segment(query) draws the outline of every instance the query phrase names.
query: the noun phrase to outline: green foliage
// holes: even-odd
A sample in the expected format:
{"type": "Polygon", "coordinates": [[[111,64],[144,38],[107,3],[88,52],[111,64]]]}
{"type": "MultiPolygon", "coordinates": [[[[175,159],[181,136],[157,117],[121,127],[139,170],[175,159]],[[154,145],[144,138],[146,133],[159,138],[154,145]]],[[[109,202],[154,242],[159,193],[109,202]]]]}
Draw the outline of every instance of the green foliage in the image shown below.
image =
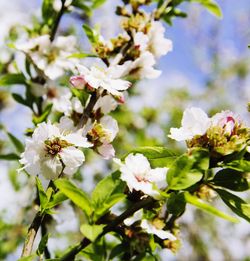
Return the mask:
{"type": "Polygon", "coordinates": [[[234,213],[243,218],[249,222],[250,222],[250,204],[248,204],[243,200],[237,196],[225,190],[217,189],[216,190],[216,191],[224,202],[234,213]]]}
{"type": "Polygon", "coordinates": [[[101,234],[105,225],[95,225],[83,224],[80,229],[83,235],[88,238],[91,242],[94,242],[97,237],[101,234]]]}
{"type": "Polygon", "coordinates": [[[216,174],[212,182],[215,186],[219,186],[222,187],[235,191],[244,191],[249,189],[248,175],[250,174],[243,172],[242,172],[232,169],[223,169],[216,173],[216,174]]]}
{"type": "Polygon", "coordinates": [[[248,160],[241,159],[239,160],[235,160],[227,163],[225,166],[232,169],[243,172],[250,172],[250,161],[248,160]]]}
{"type": "Polygon", "coordinates": [[[12,74],[8,73],[10,74],[4,74],[4,75],[0,77],[0,86],[7,86],[16,84],[20,84],[25,85],[26,83],[26,79],[24,75],[20,73],[18,74],[12,74]]]}
{"type": "Polygon", "coordinates": [[[169,198],[167,202],[167,211],[172,214],[176,216],[178,216],[182,214],[185,211],[186,203],[184,195],[184,193],[178,193],[172,192],[174,193],[171,193],[169,198]]]}
{"type": "Polygon", "coordinates": [[[64,179],[59,179],[55,181],[55,183],[56,187],[66,196],[74,203],[84,211],[88,217],[90,217],[93,210],[90,202],[87,195],[80,189],[76,187],[73,183],[68,180],[64,179]]]}
{"type": "Polygon", "coordinates": [[[218,18],[222,18],[223,16],[221,9],[217,3],[216,1],[212,0],[191,0],[191,2],[195,2],[200,4],[204,7],[212,14],[218,18]]]}
{"type": "Polygon", "coordinates": [[[212,206],[204,202],[200,199],[196,197],[191,195],[189,192],[184,192],[184,194],[186,202],[191,204],[202,210],[219,217],[224,219],[235,223],[239,222],[238,219],[235,218],[224,213],[212,206]]]}
{"type": "Polygon", "coordinates": [[[89,40],[91,44],[95,44],[98,40],[98,36],[94,30],[90,28],[87,24],[83,24],[82,26],[85,32],[85,33],[89,40]]]}
{"type": "Polygon", "coordinates": [[[54,0],[43,0],[42,9],[42,16],[44,20],[45,24],[50,25],[52,25],[56,15],[56,13],[53,7],[54,0]]]}
{"type": "Polygon", "coordinates": [[[37,176],[36,178],[36,184],[38,192],[40,203],[41,209],[43,212],[46,208],[48,201],[49,203],[49,198],[48,198],[46,193],[40,180],[37,176]]]}
{"type": "Polygon", "coordinates": [[[49,235],[50,234],[45,234],[41,239],[39,244],[38,247],[37,251],[36,252],[38,256],[42,255],[46,247],[48,241],[49,235]]]}
{"type": "Polygon", "coordinates": [[[7,134],[9,138],[15,147],[17,151],[17,152],[22,153],[24,150],[24,146],[22,142],[12,134],[8,132],[7,133],[7,134]]]}
{"type": "Polygon", "coordinates": [[[47,119],[50,114],[51,110],[53,106],[53,104],[48,104],[41,115],[39,116],[33,115],[32,120],[35,125],[36,125],[47,120],[47,119]]]}
{"type": "Polygon", "coordinates": [[[13,153],[8,153],[10,154],[1,154],[0,156],[0,160],[14,161],[18,161],[20,158],[17,154],[13,153]]]}
{"type": "Polygon", "coordinates": [[[99,217],[100,217],[109,211],[110,208],[115,204],[125,198],[125,196],[123,192],[125,188],[125,184],[119,179],[120,175],[121,174],[117,171],[110,175],[100,181],[96,186],[92,193],[91,200],[93,207],[95,210],[93,214],[93,218],[95,222],[99,217]]]}
{"type": "Polygon", "coordinates": [[[184,154],[177,158],[177,159],[173,164],[168,171],[167,176],[168,188],[174,190],[180,190],[188,188],[196,183],[202,179],[204,172],[208,169],[209,165],[209,154],[207,150],[201,149],[196,149],[191,152],[191,154],[184,154]]]}
{"type": "Polygon", "coordinates": [[[126,156],[131,153],[140,153],[144,155],[149,161],[152,167],[167,167],[171,166],[173,162],[177,157],[177,155],[172,151],[164,147],[149,147],[145,146],[143,147],[139,147],[132,150],[124,156],[123,155],[122,159],[125,159],[126,156]]]}

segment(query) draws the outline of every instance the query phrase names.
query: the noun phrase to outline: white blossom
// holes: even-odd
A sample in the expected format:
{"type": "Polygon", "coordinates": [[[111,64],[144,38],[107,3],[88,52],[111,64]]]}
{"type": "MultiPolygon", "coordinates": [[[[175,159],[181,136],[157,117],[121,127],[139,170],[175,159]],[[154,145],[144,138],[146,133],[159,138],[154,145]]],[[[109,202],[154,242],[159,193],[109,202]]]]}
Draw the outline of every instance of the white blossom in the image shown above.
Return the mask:
{"type": "Polygon", "coordinates": [[[241,124],[241,121],[240,116],[228,110],[227,111],[223,111],[214,115],[211,119],[212,126],[216,126],[220,127],[224,129],[224,134],[226,134],[231,135],[233,132],[236,126],[241,124]]]}
{"type": "Polygon", "coordinates": [[[104,159],[109,159],[115,156],[115,151],[111,143],[113,141],[117,134],[119,130],[119,128],[116,120],[111,117],[111,116],[106,115],[101,118],[99,122],[95,121],[96,122],[92,123],[89,121],[86,125],[84,129],[84,133],[89,135],[88,136],[94,144],[98,144],[96,148],[97,148],[98,153],[103,156],[104,159]]]}
{"type": "Polygon", "coordinates": [[[126,182],[128,187],[131,192],[134,190],[138,191],[142,191],[146,195],[148,195],[156,199],[160,198],[159,192],[154,188],[154,184],[158,189],[166,188],[167,184],[166,183],[166,176],[168,169],[166,168],[159,168],[151,169],[150,165],[147,159],[144,155],[140,154],[130,154],[125,158],[125,163],[121,163],[121,161],[115,158],[115,162],[119,164],[121,173],[121,179],[126,182]]]}
{"type": "Polygon", "coordinates": [[[66,70],[73,70],[73,62],[75,62],[75,59],[69,59],[68,56],[77,51],[76,46],[76,38],[73,36],[59,36],[51,43],[50,36],[46,34],[46,35],[39,36],[35,38],[29,39],[27,42],[23,43],[16,44],[16,48],[21,51],[27,54],[38,68],[43,71],[46,76],[51,79],[54,80],[64,74],[66,70]]]}
{"type": "Polygon", "coordinates": [[[169,232],[162,229],[157,228],[154,224],[154,223],[146,219],[143,219],[143,210],[141,209],[137,211],[132,216],[124,220],[124,224],[127,226],[131,226],[133,224],[138,221],[142,221],[140,223],[141,228],[146,232],[149,234],[153,234],[157,236],[162,239],[176,240],[176,237],[172,234],[169,232]]]}
{"type": "Polygon", "coordinates": [[[31,175],[37,175],[42,174],[47,179],[54,179],[58,177],[62,171],[67,175],[73,175],[79,166],[80,167],[85,159],[83,152],[78,147],[88,148],[92,145],[82,135],[81,130],[74,132],[70,131],[73,127],[73,122],[66,118],[62,118],[59,125],[44,122],[38,125],[33,134],[31,139],[26,140],[26,144],[25,151],[22,153],[20,163],[24,165],[24,169],[31,175]]]}
{"type": "Polygon", "coordinates": [[[189,140],[191,139],[197,135],[204,135],[211,124],[211,120],[210,119],[204,111],[199,108],[193,107],[192,107],[185,110],[183,115],[182,122],[181,121],[182,126],[179,128],[171,128],[169,137],[178,141],[182,141],[189,140]]]}
{"type": "Polygon", "coordinates": [[[79,88],[84,88],[86,84],[88,89],[97,89],[101,88],[108,91],[108,93],[112,94],[115,97],[120,97],[123,91],[127,90],[131,85],[131,83],[127,81],[119,79],[118,75],[114,69],[115,68],[106,68],[106,69],[95,66],[93,66],[89,69],[86,67],[82,65],[77,65],[77,68],[80,74],[80,76],[76,76],[71,78],[71,83],[74,87],[79,88]]]}
{"type": "Polygon", "coordinates": [[[117,105],[118,105],[116,101],[113,97],[109,95],[105,95],[105,96],[99,98],[96,103],[94,107],[94,111],[100,109],[103,114],[107,114],[116,109],[117,105]]]}
{"type": "Polygon", "coordinates": [[[161,22],[157,21],[152,21],[151,24],[150,31],[149,29],[148,36],[149,39],[148,44],[148,50],[157,58],[162,57],[160,56],[166,55],[170,50],[171,52],[173,48],[173,44],[172,41],[164,37],[165,28],[164,27],[161,22]]]}
{"type": "Polygon", "coordinates": [[[162,239],[168,239],[173,241],[176,240],[176,237],[172,234],[169,232],[162,229],[157,228],[153,223],[145,219],[143,219],[141,223],[141,227],[149,234],[153,234],[157,236],[162,239]]]}

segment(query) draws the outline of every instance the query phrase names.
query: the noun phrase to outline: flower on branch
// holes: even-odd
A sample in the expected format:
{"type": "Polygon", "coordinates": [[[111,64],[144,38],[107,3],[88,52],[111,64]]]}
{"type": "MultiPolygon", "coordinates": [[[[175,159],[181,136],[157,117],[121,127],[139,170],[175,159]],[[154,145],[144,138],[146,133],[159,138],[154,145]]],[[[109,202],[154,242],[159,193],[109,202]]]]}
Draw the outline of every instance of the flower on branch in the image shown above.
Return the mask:
{"type": "Polygon", "coordinates": [[[159,220],[157,221],[159,222],[153,221],[155,220],[150,221],[144,218],[143,217],[143,211],[142,209],[136,212],[135,212],[133,216],[124,220],[124,224],[127,226],[130,226],[135,223],[135,222],[140,221],[140,225],[143,230],[149,234],[153,234],[162,239],[168,239],[173,241],[177,239],[176,238],[174,235],[167,231],[163,230],[164,226],[165,226],[163,222],[159,220]]]}
{"type": "Polygon", "coordinates": [[[101,121],[95,121],[94,123],[88,122],[85,128],[84,133],[85,131],[90,142],[94,143],[94,147],[101,156],[105,159],[109,159],[115,156],[115,151],[111,143],[113,141],[117,134],[119,130],[118,126],[117,121],[110,116],[106,115],[99,120],[101,121]]]}
{"type": "Polygon", "coordinates": [[[121,173],[121,179],[126,182],[131,193],[134,190],[143,192],[144,194],[152,197],[156,199],[160,199],[160,193],[155,189],[155,185],[159,189],[163,189],[167,187],[166,181],[166,177],[168,169],[166,168],[159,168],[151,169],[150,164],[146,157],[141,154],[129,154],[125,159],[125,163],[123,163],[119,160],[115,158],[115,162],[119,164],[121,173]]]}
{"type": "Polygon", "coordinates": [[[238,152],[242,150],[248,146],[248,142],[250,137],[250,133],[249,129],[243,124],[238,115],[230,111],[223,111],[214,115],[212,118],[209,118],[205,112],[198,108],[193,107],[185,110],[183,115],[182,124],[181,128],[171,128],[169,137],[178,141],[187,141],[188,147],[202,147],[207,148],[214,152],[214,156],[219,155],[228,155],[234,152],[238,152]]]}
{"type": "Polygon", "coordinates": [[[73,69],[73,66],[77,59],[69,59],[68,56],[77,51],[76,46],[76,38],[73,36],[58,36],[52,43],[50,39],[50,35],[44,35],[29,39],[27,42],[23,43],[16,44],[17,49],[24,52],[40,70],[42,70],[46,76],[50,79],[54,80],[60,76],[64,75],[65,71],[73,69]]]}
{"type": "Polygon", "coordinates": [[[76,172],[77,168],[81,166],[85,159],[83,152],[78,147],[87,148],[93,146],[82,135],[82,130],[78,130],[77,132],[73,131],[73,123],[70,119],[63,117],[58,125],[44,122],[38,125],[33,134],[31,139],[27,139],[25,150],[21,155],[20,163],[24,165],[24,169],[31,175],[43,175],[47,179],[56,179],[62,172],[67,175],[71,176],[76,172]]]}
{"type": "Polygon", "coordinates": [[[73,86],[79,89],[88,88],[89,90],[100,89],[106,90],[107,92],[113,96],[113,97],[118,98],[122,96],[122,92],[128,89],[131,85],[132,84],[128,81],[124,81],[126,80],[119,79],[122,73],[118,71],[111,67],[107,68],[106,69],[95,66],[93,66],[89,69],[86,67],[82,65],[77,65],[77,71],[78,69],[80,75],[71,77],[70,81],[73,86]]]}

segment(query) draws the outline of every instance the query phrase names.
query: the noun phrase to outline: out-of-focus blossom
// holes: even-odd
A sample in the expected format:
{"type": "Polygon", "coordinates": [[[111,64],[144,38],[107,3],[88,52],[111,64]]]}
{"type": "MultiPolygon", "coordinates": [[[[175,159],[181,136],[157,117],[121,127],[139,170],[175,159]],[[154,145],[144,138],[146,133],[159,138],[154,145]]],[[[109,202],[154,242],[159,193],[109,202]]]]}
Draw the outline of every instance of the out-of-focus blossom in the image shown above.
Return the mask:
{"type": "Polygon", "coordinates": [[[42,174],[47,179],[56,179],[62,172],[67,175],[73,175],[79,166],[80,167],[85,159],[83,152],[78,147],[88,148],[92,145],[82,135],[82,131],[73,132],[69,129],[73,128],[73,122],[69,125],[69,119],[65,118],[61,118],[60,124],[57,125],[49,123],[42,123],[38,125],[33,134],[31,139],[26,140],[26,144],[25,151],[22,153],[20,163],[24,165],[24,169],[31,175],[37,175],[42,174]]]}
{"type": "Polygon", "coordinates": [[[73,36],[59,36],[51,43],[50,36],[46,34],[46,35],[39,36],[31,39],[24,43],[16,43],[16,48],[21,51],[28,55],[35,65],[41,70],[42,70],[47,77],[53,80],[61,76],[68,70],[72,70],[74,67],[75,59],[69,59],[68,57],[73,53],[77,51],[76,46],[76,38],[73,36]]]}
{"type": "Polygon", "coordinates": [[[147,159],[144,155],[140,154],[129,154],[126,158],[124,163],[117,159],[114,161],[119,164],[121,173],[121,179],[126,182],[128,187],[131,192],[134,190],[143,192],[146,195],[148,195],[156,199],[160,198],[159,192],[154,188],[154,184],[158,189],[166,188],[167,184],[166,183],[166,177],[168,169],[166,168],[159,168],[151,169],[150,165],[147,159]]]}

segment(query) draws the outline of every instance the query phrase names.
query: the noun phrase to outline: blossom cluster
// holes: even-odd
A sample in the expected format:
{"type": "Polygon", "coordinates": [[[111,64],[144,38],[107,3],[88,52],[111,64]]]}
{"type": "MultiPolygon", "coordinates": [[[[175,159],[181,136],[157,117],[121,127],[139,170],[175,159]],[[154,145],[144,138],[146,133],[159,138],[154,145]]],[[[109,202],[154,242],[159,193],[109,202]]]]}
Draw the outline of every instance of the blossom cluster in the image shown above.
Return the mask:
{"type": "Polygon", "coordinates": [[[178,141],[186,141],[189,148],[195,147],[199,147],[208,148],[213,154],[213,156],[218,157],[227,155],[247,149],[249,150],[249,142],[250,136],[249,129],[244,125],[242,121],[238,115],[230,111],[223,111],[214,115],[213,117],[209,118],[205,112],[201,108],[192,107],[185,110],[183,115],[182,122],[182,126],[179,128],[171,128],[169,137],[178,141]]]}

